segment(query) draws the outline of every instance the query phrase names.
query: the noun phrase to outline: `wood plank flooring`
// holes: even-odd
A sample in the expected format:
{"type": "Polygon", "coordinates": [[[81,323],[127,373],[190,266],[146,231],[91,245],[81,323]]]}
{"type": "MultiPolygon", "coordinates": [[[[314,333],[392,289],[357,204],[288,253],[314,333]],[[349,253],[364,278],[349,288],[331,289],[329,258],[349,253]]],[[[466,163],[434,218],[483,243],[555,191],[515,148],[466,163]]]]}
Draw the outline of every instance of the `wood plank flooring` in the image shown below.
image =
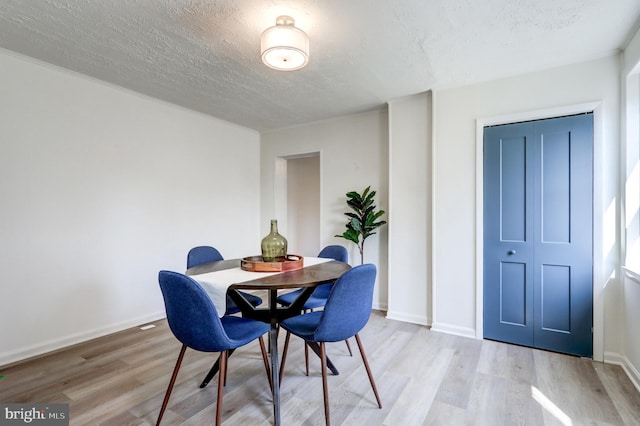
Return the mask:
{"type": "MultiPolygon", "coordinates": [[[[345,344],[340,342],[327,345],[329,355],[341,374],[329,377],[332,425],[343,425],[640,425],[640,395],[620,367],[575,357],[485,340],[481,341],[432,332],[426,327],[385,319],[383,313],[374,311],[361,336],[384,407],[378,408],[354,341],[354,357],[349,357],[345,344]]],[[[0,402],[22,402],[69,403],[71,425],[154,425],[180,346],[164,320],[155,323],[156,327],[145,331],[135,328],[0,369],[0,402]]],[[[225,425],[272,425],[271,397],[258,346],[256,342],[236,351],[230,359],[222,416],[225,425]]],[[[304,375],[304,354],[302,341],[292,337],[281,391],[282,425],[323,425],[324,419],[319,359],[311,353],[310,378],[304,375]]],[[[201,390],[198,385],[217,356],[188,350],[162,425],[205,425],[214,423],[217,376],[207,388],[201,390]]],[[[279,336],[282,349],[284,336],[279,336]]]]}

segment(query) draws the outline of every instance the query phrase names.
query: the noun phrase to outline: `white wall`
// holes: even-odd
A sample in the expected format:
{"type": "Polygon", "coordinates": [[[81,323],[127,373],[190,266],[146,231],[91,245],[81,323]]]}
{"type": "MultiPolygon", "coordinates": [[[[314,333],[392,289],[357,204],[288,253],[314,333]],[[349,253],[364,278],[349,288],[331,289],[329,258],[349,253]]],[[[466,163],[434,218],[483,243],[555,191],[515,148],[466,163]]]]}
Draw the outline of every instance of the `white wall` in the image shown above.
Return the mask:
{"type": "Polygon", "coordinates": [[[594,236],[595,240],[594,291],[594,359],[602,359],[605,351],[620,352],[619,307],[620,280],[614,277],[619,263],[619,178],[619,88],[620,84],[618,57],[608,57],[590,62],[470,86],[437,91],[434,94],[434,216],[433,276],[434,296],[433,329],[469,336],[481,336],[481,303],[477,306],[476,301],[481,298],[481,231],[477,222],[482,210],[481,199],[476,198],[481,188],[481,173],[477,172],[481,165],[476,126],[479,121],[514,121],[518,118],[541,118],[544,114],[572,110],[572,105],[597,105],[595,120],[595,211],[594,236]]]}
{"type": "MultiPolygon", "coordinates": [[[[287,182],[281,182],[282,172],[282,158],[320,152],[320,247],[330,244],[341,244],[349,249],[351,265],[360,265],[359,252],[353,243],[333,236],[343,232],[347,217],[343,215],[347,210],[345,193],[353,190],[362,191],[369,185],[377,191],[377,208],[387,210],[388,202],[387,178],[388,174],[388,118],[386,109],[296,127],[263,133],[261,139],[261,231],[266,235],[271,217],[278,217],[280,232],[286,237],[287,228],[286,219],[280,228],[282,198],[280,187],[287,182]]],[[[378,267],[378,280],[374,296],[374,307],[385,310],[387,306],[387,226],[383,227],[365,241],[365,263],[375,263],[378,267]]]]}
{"type": "Polygon", "coordinates": [[[431,324],[431,318],[431,221],[431,187],[432,113],[430,92],[389,101],[389,222],[388,228],[389,238],[389,299],[387,316],[392,319],[402,320],[420,324],[431,324]]]}
{"type": "Polygon", "coordinates": [[[164,316],[164,308],[156,277],[159,269],[184,270],[188,248],[201,244],[215,244],[227,258],[245,255],[259,238],[259,133],[237,126],[5,52],[0,52],[0,218],[0,270],[3,278],[0,288],[0,365],[164,316]]]}

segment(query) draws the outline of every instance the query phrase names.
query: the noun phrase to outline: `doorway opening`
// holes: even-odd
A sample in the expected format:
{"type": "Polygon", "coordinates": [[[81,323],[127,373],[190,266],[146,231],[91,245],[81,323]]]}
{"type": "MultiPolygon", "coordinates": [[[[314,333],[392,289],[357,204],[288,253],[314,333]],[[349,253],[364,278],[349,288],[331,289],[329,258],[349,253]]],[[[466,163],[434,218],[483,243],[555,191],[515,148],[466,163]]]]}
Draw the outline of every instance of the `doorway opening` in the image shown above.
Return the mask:
{"type": "Polygon", "coordinates": [[[284,158],[286,162],[286,180],[281,184],[286,190],[286,196],[281,198],[286,200],[286,237],[288,241],[288,251],[293,254],[297,254],[305,256],[315,256],[320,248],[320,152],[315,152],[302,155],[298,155],[284,158]]]}

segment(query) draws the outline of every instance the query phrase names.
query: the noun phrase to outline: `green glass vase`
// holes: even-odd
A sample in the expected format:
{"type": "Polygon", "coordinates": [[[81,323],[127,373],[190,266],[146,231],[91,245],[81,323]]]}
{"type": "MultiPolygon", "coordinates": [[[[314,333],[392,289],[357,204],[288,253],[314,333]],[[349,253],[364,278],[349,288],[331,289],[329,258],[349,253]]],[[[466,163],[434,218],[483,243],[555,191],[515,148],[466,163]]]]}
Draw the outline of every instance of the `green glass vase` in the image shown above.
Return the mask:
{"type": "Polygon", "coordinates": [[[277,220],[273,219],[271,221],[271,229],[269,234],[262,239],[261,244],[262,256],[264,262],[281,262],[285,261],[287,253],[287,242],[286,238],[279,234],[278,231],[277,220]]]}

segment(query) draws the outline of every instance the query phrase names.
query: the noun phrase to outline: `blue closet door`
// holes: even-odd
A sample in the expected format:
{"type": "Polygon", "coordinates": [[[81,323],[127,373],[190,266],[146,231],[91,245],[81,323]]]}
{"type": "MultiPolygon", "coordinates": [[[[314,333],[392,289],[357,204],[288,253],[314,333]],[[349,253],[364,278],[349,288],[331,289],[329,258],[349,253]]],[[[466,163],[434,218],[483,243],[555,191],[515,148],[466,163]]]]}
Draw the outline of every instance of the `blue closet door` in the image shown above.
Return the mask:
{"type": "Polygon", "coordinates": [[[533,167],[527,165],[534,157],[533,126],[530,122],[485,128],[484,135],[484,337],[533,347],[533,222],[530,211],[533,205],[533,167]]]}
{"type": "Polygon", "coordinates": [[[592,113],[573,116],[484,128],[484,337],[524,345],[583,356],[592,356],[592,255],[593,134],[592,113]]]}

